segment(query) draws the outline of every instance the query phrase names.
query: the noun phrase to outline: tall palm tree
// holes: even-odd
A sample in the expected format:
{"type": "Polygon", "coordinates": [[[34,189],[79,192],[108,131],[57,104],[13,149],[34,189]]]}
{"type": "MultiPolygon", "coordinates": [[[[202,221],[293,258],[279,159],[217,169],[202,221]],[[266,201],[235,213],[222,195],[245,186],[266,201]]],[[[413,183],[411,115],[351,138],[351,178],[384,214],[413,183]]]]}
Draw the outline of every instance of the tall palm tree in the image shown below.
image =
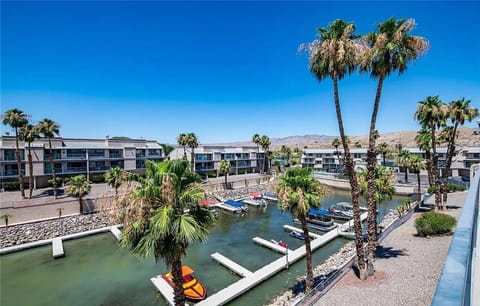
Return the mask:
{"type": "Polygon", "coordinates": [[[289,164],[292,153],[292,152],[291,148],[286,146],[287,145],[282,145],[281,149],[280,151],[285,158],[286,158],[287,162],[287,164],[289,164]]]}
{"type": "Polygon", "coordinates": [[[186,149],[186,148],[188,144],[188,135],[184,133],[181,133],[177,138],[177,143],[183,147],[184,155],[184,159],[187,160],[186,149]]]}
{"type": "Polygon", "coordinates": [[[231,166],[230,162],[227,160],[221,160],[219,166],[219,172],[222,174],[224,174],[225,182],[225,189],[228,189],[228,176],[231,166]]]}
{"type": "Polygon", "coordinates": [[[415,137],[415,141],[418,145],[419,149],[425,152],[425,160],[427,172],[429,186],[433,186],[434,185],[432,176],[431,159],[431,150],[432,146],[431,133],[426,127],[422,127],[417,133],[415,137]]]}
{"type": "Polygon", "coordinates": [[[264,160],[262,170],[262,172],[268,172],[269,167],[268,162],[269,164],[269,150],[271,143],[271,141],[269,137],[265,135],[262,135],[260,141],[260,145],[264,151],[264,160]]]}
{"type": "Polygon", "coordinates": [[[259,134],[254,134],[252,137],[252,142],[257,145],[257,172],[260,172],[260,168],[258,164],[258,158],[260,143],[261,138],[259,134]]]}
{"type": "Polygon", "coordinates": [[[2,123],[11,127],[15,132],[16,143],[15,154],[18,172],[18,177],[20,190],[22,199],[25,199],[25,194],[24,190],[23,181],[22,164],[20,159],[19,142],[19,135],[21,128],[27,125],[28,121],[28,115],[23,112],[24,111],[14,108],[6,111],[2,116],[2,123]]]}
{"type": "Polygon", "coordinates": [[[405,149],[403,149],[397,154],[396,158],[396,162],[404,168],[405,174],[405,183],[408,183],[408,169],[410,166],[411,155],[412,155],[409,150],[405,149]]]}
{"type": "Polygon", "coordinates": [[[84,214],[83,196],[88,193],[91,189],[90,181],[86,180],[86,179],[85,175],[81,174],[83,175],[78,175],[70,178],[69,182],[67,184],[66,189],[66,193],[74,196],[78,198],[79,204],[79,209],[81,214],[84,214]]]}
{"type": "Polygon", "coordinates": [[[445,171],[443,174],[444,181],[443,196],[443,200],[445,204],[447,200],[448,182],[448,178],[454,153],[455,153],[455,141],[458,136],[457,134],[457,130],[460,125],[464,125],[465,121],[471,122],[474,119],[479,116],[479,112],[477,108],[470,107],[470,100],[465,100],[465,98],[461,98],[463,99],[456,100],[449,103],[449,107],[447,115],[453,125],[453,129],[450,134],[448,138],[447,154],[446,156],[445,171]]]}
{"type": "Polygon", "coordinates": [[[32,198],[33,189],[34,185],[33,178],[33,161],[31,149],[31,143],[40,138],[40,134],[36,126],[35,126],[31,124],[28,124],[21,128],[19,139],[27,143],[28,153],[29,175],[29,198],[32,198]]]}
{"type": "Polygon", "coordinates": [[[191,149],[191,168],[192,172],[195,172],[195,147],[196,149],[199,145],[198,139],[196,135],[193,133],[188,133],[187,136],[187,144],[191,149]]]}
{"type": "Polygon", "coordinates": [[[417,174],[417,185],[418,201],[420,201],[422,196],[421,189],[421,185],[420,174],[421,170],[427,169],[426,168],[426,164],[424,159],[418,155],[414,154],[411,154],[410,157],[409,166],[412,172],[416,174],[417,174]]]}
{"type": "MultiPolygon", "coordinates": [[[[393,185],[395,181],[395,177],[390,169],[386,167],[382,166],[375,166],[375,200],[377,204],[385,200],[391,200],[395,192],[393,185]]],[[[357,176],[359,184],[359,191],[362,196],[366,198],[368,190],[368,186],[367,182],[368,176],[368,171],[362,167],[357,170],[357,176]]]]}
{"type": "Polygon", "coordinates": [[[117,166],[118,167],[113,167],[108,169],[108,170],[105,174],[105,180],[107,184],[113,188],[114,188],[116,198],[118,195],[118,189],[126,179],[126,176],[124,172],[121,168],[117,166]]]}
{"type": "Polygon", "coordinates": [[[349,23],[341,20],[335,20],[327,27],[318,29],[319,38],[312,42],[301,46],[302,49],[306,49],[309,53],[309,62],[310,70],[320,82],[327,78],[331,78],[333,82],[334,100],[337,119],[341,139],[343,144],[346,166],[348,170],[351,188],[352,201],[354,217],[355,238],[355,242],[357,254],[357,260],[360,278],[363,280],[367,278],[364,253],[363,248],[363,241],[360,214],[359,197],[358,184],[354,169],[354,164],[351,156],[344,129],[338,90],[338,81],[354,71],[358,65],[358,55],[363,53],[357,40],[358,36],[354,34],[355,27],[353,23],[349,23]]]}
{"type": "Polygon", "coordinates": [[[396,20],[395,18],[391,18],[381,23],[377,24],[377,31],[367,34],[364,39],[368,47],[365,50],[360,66],[360,70],[370,72],[370,76],[374,79],[378,79],[378,83],[370,122],[369,139],[367,154],[368,188],[367,197],[367,202],[369,215],[368,219],[369,237],[369,250],[368,271],[369,275],[373,275],[374,271],[371,263],[375,255],[375,250],[373,246],[376,245],[376,231],[374,215],[376,215],[376,208],[374,199],[375,195],[375,168],[377,163],[375,145],[376,138],[375,135],[376,130],[375,127],[384,81],[392,72],[397,71],[399,75],[406,71],[408,63],[415,60],[428,50],[428,41],[422,37],[410,35],[410,31],[415,27],[415,21],[411,19],[396,20]]]}
{"type": "Polygon", "coordinates": [[[191,243],[206,241],[209,232],[208,227],[213,220],[212,214],[197,203],[204,198],[205,194],[198,184],[201,180],[200,176],[192,171],[188,161],[181,159],[158,163],[147,160],[145,162],[145,177],[138,175],[131,175],[130,179],[132,183],[131,189],[125,196],[118,199],[119,203],[124,208],[111,211],[124,222],[124,229],[120,244],[125,247],[129,247],[133,254],[143,259],[153,253],[155,261],[162,260],[170,267],[173,275],[174,289],[174,305],[185,305],[182,271],[182,259],[191,243]]]}
{"type": "Polygon", "coordinates": [[[335,147],[335,150],[338,162],[339,162],[339,166],[341,166],[340,163],[340,157],[338,148],[341,144],[341,142],[339,138],[335,138],[332,142],[331,146],[335,147]]]}
{"type": "Polygon", "coordinates": [[[382,155],[382,162],[383,166],[386,166],[386,156],[390,151],[389,146],[387,143],[383,142],[377,146],[377,152],[382,155]]]}
{"type": "Polygon", "coordinates": [[[438,209],[443,209],[443,205],[441,205],[440,187],[438,163],[438,156],[436,150],[437,139],[436,138],[436,130],[445,124],[446,118],[448,111],[448,106],[442,102],[438,96],[429,96],[424,100],[419,102],[419,104],[415,113],[415,119],[419,121],[421,125],[429,130],[431,135],[432,155],[431,167],[432,169],[432,178],[434,182],[435,198],[435,204],[438,209]]]}
{"type": "Polygon", "coordinates": [[[46,118],[38,123],[37,127],[39,131],[44,137],[48,139],[49,147],[49,159],[51,167],[52,174],[54,197],[56,200],[57,196],[57,187],[56,174],[54,162],[54,156],[52,144],[51,139],[56,136],[59,136],[59,132],[60,126],[54,121],[50,119],[46,118]]]}
{"type": "Polygon", "coordinates": [[[278,186],[279,204],[280,208],[284,211],[289,211],[293,217],[300,220],[305,239],[306,257],[306,268],[307,272],[306,285],[306,295],[312,290],[313,280],[312,255],[309,231],[307,225],[307,217],[309,208],[316,208],[320,207],[323,198],[327,192],[326,188],[319,183],[313,176],[312,168],[305,168],[295,167],[288,169],[284,175],[280,177],[280,181],[278,186]]]}

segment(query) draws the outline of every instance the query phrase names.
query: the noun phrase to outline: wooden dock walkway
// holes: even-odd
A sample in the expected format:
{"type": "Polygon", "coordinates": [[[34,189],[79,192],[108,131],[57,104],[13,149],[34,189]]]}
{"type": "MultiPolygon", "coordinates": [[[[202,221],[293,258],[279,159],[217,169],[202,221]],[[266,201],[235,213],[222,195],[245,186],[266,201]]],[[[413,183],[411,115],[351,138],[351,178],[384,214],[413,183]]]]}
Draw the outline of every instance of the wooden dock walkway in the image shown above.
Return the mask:
{"type": "Polygon", "coordinates": [[[259,237],[254,237],[252,240],[256,243],[260,245],[270,249],[274,251],[282,254],[286,254],[286,248],[283,247],[277,244],[259,237]]]}
{"type": "Polygon", "coordinates": [[[64,257],[65,254],[64,253],[63,243],[61,238],[57,237],[52,239],[52,248],[53,258],[58,259],[56,258],[64,257]]]}
{"type": "Polygon", "coordinates": [[[217,252],[210,255],[216,261],[226,267],[232,271],[236,274],[242,277],[246,277],[252,275],[253,273],[247,269],[238,264],[226,257],[217,252]]]}

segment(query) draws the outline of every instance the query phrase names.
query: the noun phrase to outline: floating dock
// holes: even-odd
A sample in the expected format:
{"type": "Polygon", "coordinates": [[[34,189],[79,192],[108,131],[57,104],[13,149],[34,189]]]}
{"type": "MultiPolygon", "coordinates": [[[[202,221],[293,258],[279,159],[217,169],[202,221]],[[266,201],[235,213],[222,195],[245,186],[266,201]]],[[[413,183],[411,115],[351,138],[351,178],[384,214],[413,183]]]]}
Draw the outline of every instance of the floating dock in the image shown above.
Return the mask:
{"type": "Polygon", "coordinates": [[[52,241],[52,248],[53,258],[58,258],[63,257],[65,256],[63,247],[63,243],[61,238],[53,238],[52,241]]]}
{"type": "Polygon", "coordinates": [[[264,206],[268,205],[265,203],[261,203],[258,201],[252,200],[247,198],[247,199],[240,200],[240,201],[249,205],[255,206],[258,207],[264,206]]]}
{"type": "Polygon", "coordinates": [[[174,293],[173,289],[161,275],[156,276],[150,279],[152,283],[157,289],[164,297],[168,303],[169,305],[173,306],[175,305],[174,300],[174,293]]]}
{"type": "MultiPolygon", "coordinates": [[[[301,233],[303,234],[303,230],[293,226],[288,225],[284,225],[283,228],[286,230],[291,232],[292,231],[296,232],[301,233]]],[[[309,232],[309,236],[314,239],[319,238],[322,236],[311,232],[309,232]]]]}
{"type": "Polygon", "coordinates": [[[242,212],[242,209],[238,207],[233,207],[229,205],[222,203],[217,203],[212,206],[219,208],[229,211],[229,212],[240,213],[242,212]]]}
{"type": "Polygon", "coordinates": [[[287,248],[285,248],[279,245],[267,240],[263,239],[259,237],[254,237],[253,240],[256,243],[268,248],[272,249],[272,250],[282,254],[286,254],[287,248]]]}
{"type": "Polygon", "coordinates": [[[121,238],[121,232],[117,226],[113,226],[111,227],[110,228],[110,232],[114,235],[117,240],[120,240],[121,238]]]}
{"type": "Polygon", "coordinates": [[[226,257],[217,252],[210,255],[216,261],[229,269],[236,274],[242,277],[246,277],[252,275],[253,273],[247,269],[238,264],[226,257]]]}

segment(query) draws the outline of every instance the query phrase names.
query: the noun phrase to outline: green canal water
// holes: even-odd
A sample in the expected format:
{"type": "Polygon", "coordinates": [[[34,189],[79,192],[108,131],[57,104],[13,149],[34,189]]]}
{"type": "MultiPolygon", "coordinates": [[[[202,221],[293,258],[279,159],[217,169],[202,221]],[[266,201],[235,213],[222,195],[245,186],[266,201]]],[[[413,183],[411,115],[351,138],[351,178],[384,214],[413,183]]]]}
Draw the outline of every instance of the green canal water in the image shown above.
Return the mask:
{"type": "MultiPolygon", "coordinates": [[[[57,260],[52,259],[51,246],[45,246],[6,255],[0,257],[0,306],[45,305],[52,306],[61,305],[78,306],[91,305],[167,305],[163,298],[151,284],[150,278],[170,270],[161,262],[155,263],[153,257],[142,261],[131,255],[127,249],[120,248],[110,232],[80,239],[64,242],[65,257],[57,260]]],[[[294,225],[290,214],[281,212],[273,202],[265,208],[250,207],[248,213],[242,216],[221,212],[216,224],[212,228],[207,243],[191,245],[183,262],[194,269],[200,280],[205,283],[209,296],[240,279],[210,258],[210,253],[219,252],[253,272],[281,256],[252,242],[252,238],[258,236],[268,240],[273,239],[286,241],[292,250],[302,245],[302,241],[291,237],[282,229],[284,224],[294,225]]],[[[228,305],[262,305],[267,303],[286,289],[292,287],[296,282],[297,277],[305,274],[305,260],[303,259],[233,301],[228,305]]],[[[318,265],[348,241],[338,238],[314,252],[314,265],[318,265]]],[[[336,191],[332,196],[324,201],[323,207],[327,207],[340,201],[350,201],[349,192],[336,191]]],[[[379,204],[379,220],[402,201],[402,197],[395,197],[392,201],[379,204]]]]}

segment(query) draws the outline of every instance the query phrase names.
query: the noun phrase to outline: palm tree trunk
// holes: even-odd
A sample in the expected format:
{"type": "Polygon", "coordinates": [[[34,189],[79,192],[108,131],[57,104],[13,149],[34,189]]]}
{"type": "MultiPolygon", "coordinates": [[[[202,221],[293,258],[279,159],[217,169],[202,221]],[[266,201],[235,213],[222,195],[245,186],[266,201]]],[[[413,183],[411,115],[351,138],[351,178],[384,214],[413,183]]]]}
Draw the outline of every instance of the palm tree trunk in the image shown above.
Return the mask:
{"type": "Polygon", "coordinates": [[[190,148],[192,149],[191,154],[191,171],[194,172],[195,172],[195,158],[194,147],[190,148]]]}
{"type": "Polygon", "coordinates": [[[83,202],[83,196],[79,195],[79,206],[80,214],[83,214],[84,213],[83,202]]]}
{"type": "Polygon", "coordinates": [[[226,171],[225,175],[225,179],[224,177],[225,181],[225,189],[228,189],[228,185],[227,180],[228,174],[226,171]]]}
{"type": "Polygon", "coordinates": [[[341,111],[340,106],[338,90],[338,81],[337,76],[335,73],[333,78],[334,92],[334,100],[338,125],[344,150],[346,165],[348,170],[351,188],[352,203],[353,207],[355,236],[355,243],[357,255],[357,261],[359,273],[359,278],[364,281],[367,277],[363,245],[362,229],[360,217],[359,196],[358,184],[355,173],[353,163],[347,142],[346,142],[341,111]]]}
{"type": "Polygon", "coordinates": [[[19,147],[18,128],[16,127],[15,126],[16,145],[16,149],[15,153],[17,166],[18,172],[19,187],[20,189],[22,199],[25,199],[25,195],[23,182],[23,178],[22,167],[20,157],[19,147]]]}
{"type": "Polygon", "coordinates": [[[384,153],[382,153],[383,161],[383,166],[386,166],[386,154],[384,153]]]}
{"type": "Polygon", "coordinates": [[[258,161],[259,150],[259,146],[257,143],[257,172],[260,173],[260,167],[258,161]]]}
{"type": "Polygon", "coordinates": [[[433,186],[432,169],[432,158],[430,150],[429,150],[425,152],[426,162],[427,173],[429,186],[433,186]]]}
{"type": "Polygon", "coordinates": [[[184,159],[187,160],[186,148],[185,144],[183,147],[184,153],[184,159]]]}
{"type": "Polygon", "coordinates": [[[33,188],[33,162],[30,145],[31,145],[29,142],[28,147],[29,145],[28,151],[28,155],[29,173],[29,196],[30,200],[32,198],[33,188]]]}
{"type": "Polygon", "coordinates": [[[405,174],[404,177],[405,175],[405,183],[408,183],[408,168],[406,164],[403,165],[405,174]]]}
{"type": "Polygon", "coordinates": [[[443,175],[444,180],[443,187],[443,202],[446,206],[447,201],[448,189],[448,178],[450,171],[452,161],[455,150],[455,137],[457,130],[458,126],[458,122],[455,122],[453,133],[450,140],[448,144],[447,154],[446,158],[445,171],[443,175]]]}
{"type": "MultiPolygon", "coordinates": [[[[54,198],[57,199],[57,188],[56,175],[54,163],[53,149],[52,147],[51,138],[48,138],[49,144],[49,150],[50,154],[49,159],[51,167],[52,173],[52,177],[53,181],[52,183],[54,195],[54,198]]],[[[87,166],[88,168],[88,165],[87,166]]]]}
{"type": "Polygon", "coordinates": [[[383,85],[384,76],[380,75],[378,83],[374,105],[371,118],[369,134],[369,145],[367,153],[367,201],[368,215],[367,217],[369,242],[368,240],[367,270],[368,276],[372,276],[374,273],[374,264],[373,266],[377,244],[376,200],[375,197],[376,190],[375,179],[376,155],[375,138],[375,128],[378,111],[383,85]]]}
{"type": "Polygon", "coordinates": [[[173,281],[175,285],[174,288],[174,304],[177,306],[181,305],[181,306],[185,305],[185,297],[183,285],[182,264],[181,259],[179,253],[178,255],[176,254],[174,259],[172,263],[172,269],[173,281]]]}
{"type": "Polygon", "coordinates": [[[306,291],[305,293],[307,294],[311,292],[313,288],[313,269],[312,260],[311,243],[308,229],[307,224],[306,216],[303,214],[298,216],[301,222],[303,232],[305,240],[306,256],[306,291]]]}
{"type": "Polygon", "coordinates": [[[435,128],[435,125],[431,125],[432,147],[432,177],[434,181],[435,203],[436,208],[439,209],[443,209],[443,207],[441,207],[441,200],[439,175],[438,170],[438,158],[436,150],[435,128]]]}
{"type": "Polygon", "coordinates": [[[418,171],[417,174],[417,178],[418,190],[417,188],[418,194],[418,201],[421,201],[421,184],[420,175],[420,171],[418,171]]]}

